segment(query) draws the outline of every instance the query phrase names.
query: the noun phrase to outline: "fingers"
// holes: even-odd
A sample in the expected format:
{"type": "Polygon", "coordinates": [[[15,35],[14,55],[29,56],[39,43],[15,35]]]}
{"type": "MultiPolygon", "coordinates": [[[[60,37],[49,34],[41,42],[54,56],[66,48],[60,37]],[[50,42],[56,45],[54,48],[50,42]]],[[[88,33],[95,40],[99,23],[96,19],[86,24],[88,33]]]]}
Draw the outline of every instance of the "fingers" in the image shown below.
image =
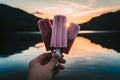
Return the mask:
{"type": "Polygon", "coordinates": [[[45,53],[41,55],[40,55],[33,60],[32,62],[39,62],[41,66],[42,65],[45,65],[46,64],[50,66],[51,66],[52,70],[57,62],[64,64],[65,62],[66,64],[66,60],[62,58],[65,56],[62,55],[60,59],[59,57],[56,53],[52,58],[52,54],[49,52],[50,53],[45,53]]]}
{"type": "Polygon", "coordinates": [[[47,65],[49,66],[49,68],[53,69],[58,60],[59,60],[59,56],[55,54],[51,59],[47,65]]]}
{"type": "Polygon", "coordinates": [[[60,70],[64,70],[64,66],[59,64],[58,66],[54,67],[53,71],[53,75],[57,75],[60,71],[60,70]]]}
{"type": "Polygon", "coordinates": [[[62,58],[65,56],[62,54],[61,57],[62,58]]]}
{"type": "Polygon", "coordinates": [[[62,64],[66,63],[66,60],[64,59],[59,59],[59,63],[63,63],[62,64]]]}
{"type": "Polygon", "coordinates": [[[43,65],[48,62],[51,58],[52,57],[51,53],[42,53],[44,54],[40,55],[34,59],[34,61],[39,62],[40,62],[41,65],[43,65]]]}
{"type": "Polygon", "coordinates": [[[58,62],[63,64],[67,62],[65,61],[67,60],[63,59],[64,55],[62,54],[60,59],[59,56],[55,55],[54,56],[55,58],[59,58],[58,62]]]}
{"type": "Polygon", "coordinates": [[[59,56],[55,54],[53,57],[56,59],[59,59],[59,56]]]}
{"type": "Polygon", "coordinates": [[[64,70],[65,67],[64,66],[59,64],[58,68],[61,70],[64,70]]]}
{"type": "Polygon", "coordinates": [[[57,75],[60,71],[58,67],[59,66],[55,67],[54,67],[53,71],[53,75],[57,75]]]}

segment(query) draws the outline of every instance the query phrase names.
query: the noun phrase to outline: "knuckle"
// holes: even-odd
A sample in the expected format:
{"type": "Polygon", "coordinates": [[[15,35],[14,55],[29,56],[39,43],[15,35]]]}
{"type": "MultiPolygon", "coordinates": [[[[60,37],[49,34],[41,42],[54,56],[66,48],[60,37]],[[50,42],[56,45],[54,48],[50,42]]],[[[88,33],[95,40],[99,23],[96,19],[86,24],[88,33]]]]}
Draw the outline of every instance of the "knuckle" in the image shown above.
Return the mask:
{"type": "Polygon", "coordinates": [[[33,61],[32,59],[29,63],[29,65],[33,65],[35,62],[34,58],[33,61]]]}
{"type": "Polygon", "coordinates": [[[53,67],[51,66],[49,66],[49,70],[52,71],[53,69],[53,67]]]}

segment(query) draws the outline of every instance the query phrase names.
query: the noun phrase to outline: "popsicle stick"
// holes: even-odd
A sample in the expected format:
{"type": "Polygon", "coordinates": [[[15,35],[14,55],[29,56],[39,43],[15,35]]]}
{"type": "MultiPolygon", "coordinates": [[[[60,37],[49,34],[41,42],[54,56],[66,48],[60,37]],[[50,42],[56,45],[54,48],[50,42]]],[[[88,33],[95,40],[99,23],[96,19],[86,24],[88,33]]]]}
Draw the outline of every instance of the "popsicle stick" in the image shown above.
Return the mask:
{"type": "MultiPolygon", "coordinates": [[[[56,53],[59,57],[60,59],[61,57],[61,53],[60,49],[56,49],[56,53]]],[[[52,56],[56,55],[55,54],[54,50],[51,50],[51,51],[52,56]]],[[[57,66],[58,66],[59,62],[58,62],[54,65],[57,66]]]]}
{"type": "Polygon", "coordinates": [[[59,57],[60,59],[61,57],[61,53],[60,49],[56,49],[56,53],[59,57]]]}
{"type": "MultiPolygon", "coordinates": [[[[61,53],[60,49],[56,49],[56,53],[59,57],[60,59],[61,57],[61,53]]],[[[57,62],[55,66],[58,66],[59,64],[59,62],[57,62]]]]}

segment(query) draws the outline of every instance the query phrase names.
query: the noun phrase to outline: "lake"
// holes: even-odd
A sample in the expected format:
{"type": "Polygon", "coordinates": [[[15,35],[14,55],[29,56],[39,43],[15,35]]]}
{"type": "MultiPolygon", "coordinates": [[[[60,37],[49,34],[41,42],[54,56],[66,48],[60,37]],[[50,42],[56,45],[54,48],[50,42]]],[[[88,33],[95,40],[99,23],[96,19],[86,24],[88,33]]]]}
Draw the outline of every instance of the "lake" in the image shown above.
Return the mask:
{"type": "MultiPolygon", "coordinates": [[[[120,80],[120,53],[119,55],[120,48],[119,50],[120,38],[119,40],[120,32],[118,31],[81,31],[79,35],[76,39],[69,54],[68,55],[64,54],[65,57],[64,57],[67,61],[67,63],[65,65],[65,70],[61,71],[59,75],[55,76],[55,80],[74,80],[72,79],[79,80],[120,80]]],[[[44,45],[41,41],[42,41],[40,36],[39,32],[11,32],[3,32],[0,34],[1,38],[1,42],[0,43],[1,45],[0,50],[1,48],[0,55],[0,80],[26,80],[27,78],[27,71],[29,63],[32,59],[46,51],[44,45]]]]}

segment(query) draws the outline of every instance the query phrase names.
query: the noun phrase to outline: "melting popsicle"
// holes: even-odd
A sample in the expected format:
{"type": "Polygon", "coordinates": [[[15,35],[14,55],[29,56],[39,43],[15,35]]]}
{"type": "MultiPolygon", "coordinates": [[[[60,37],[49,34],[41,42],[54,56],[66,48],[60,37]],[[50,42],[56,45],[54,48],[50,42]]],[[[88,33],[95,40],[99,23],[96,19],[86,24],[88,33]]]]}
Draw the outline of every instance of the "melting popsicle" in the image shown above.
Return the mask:
{"type": "Polygon", "coordinates": [[[70,50],[75,39],[80,29],[80,26],[76,24],[72,23],[70,23],[69,27],[68,25],[67,34],[67,39],[68,37],[67,42],[67,48],[62,49],[62,52],[68,54],[70,50]]]}
{"type": "Polygon", "coordinates": [[[41,32],[41,34],[42,40],[43,40],[47,51],[51,50],[50,46],[51,38],[52,29],[52,25],[49,19],[41,19],[43,20],[39,20],[38,23],[39,28],[41,32]]]}
{"type": "Polygon", "coordinates": [[[56,52],[59,57],[61,57],[61,51],[63,48],[67,48],[67,28],[65,24],[66,24],[66,17],[62,15],[56,15],[54,18],[52,30],[51,42],[50,47],[56,49],[56,52]]]}

